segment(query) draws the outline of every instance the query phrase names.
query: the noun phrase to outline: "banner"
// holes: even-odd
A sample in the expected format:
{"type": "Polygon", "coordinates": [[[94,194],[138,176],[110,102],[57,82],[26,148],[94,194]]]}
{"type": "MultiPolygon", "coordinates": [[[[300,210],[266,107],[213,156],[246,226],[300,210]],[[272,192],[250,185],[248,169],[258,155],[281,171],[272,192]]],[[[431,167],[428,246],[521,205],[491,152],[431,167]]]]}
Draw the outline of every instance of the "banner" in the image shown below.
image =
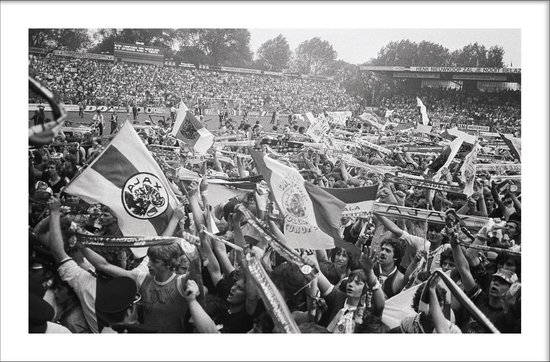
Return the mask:
{"type": "Polygon", "coordinates": [[[345,126],[346,124],[347,119],[351,117],[352,115],[351,111],[339,111],[335,112],[325,112],[330,118],[328,119],[329,123],[334,124],[345,126]]]}
{"type": "Polygon", "coordinates": [[[465,184],[463,193],[468,197],[474,193],[474,184],[476,172],[477,155],[479,151],[479,144],[476,143],[473,148],[471,152],[466,156],[462,165],[460,169],[460,180],[465,184]]]}
{"type": "Polygon", "coordinates": [[[265,307],[272,319],[274,324],[281,332],[288,333],[301,333],[282,296],[274,284],[258,259],[254,256],[247,252],[244,259],[244,270],[250,277],[259,293],[265,307]]]}
{"type": "MultiPolygon", "coordinates": [[[[373,213],[388,217],[395,217],[418,221],[427,221],[433,223],[445,225],[446,216],[445,212],[407,207],[380,203],[374,203],[373,209],[373,213]]],[[[482,217],[458,214],[459,217],[464,223],[467,228],[476,231],[482,228],[489,220],[487,217],[482,217]]]]}
{"type": "Polygon", "coordinates": [[[405,152],[418,153],[430,153],[434,152],[439,153],[443,151],[445,147],[441,146],[404,146],[402,150],[405,152]]]}
{"type": "Polygon", "coordinates": [[[504,171],[521,172],[521,164],[500,163],[498,164],[477,164],[476,168],[476,172],[485,171],[497,171],[501,172],[504,171]]]}
{"type": "Polygon", "coordinates": [[[179,238],[173,237],[158,236],[156,237],[109,237],[93,235],[79,234],[75,234],[76,238],[82,245],[90,247],[104,247],[108,248],[117,247],[146,247],[158,245],[167,245],[172,243],[179,238]]]}
{"type": "MultiPolygon", "coordinates": [[[[39,108],[44,108],[45,113],[46,112],[51,112],[52,110],[51,106],[48,104],[35,103],[32,103],[28,104],[28,110],[33,112],[37,110],[39,110],[39,108]]],[[[79,110],[79,105],[63,104],[65,111],[70,112],[78,112],[79,110]]]]}
{"type": "Polygon", "coordinates": [[[487,132],[491,129],[490,128],[489,126],[471,125],[467,125],[467,130],[478,131],[482,131],[487,132]]]}
{"type": "Polygon", "coordinates": [[[395,183],[405,184],[405,185],[425,188],[447,192],[454,193],[463,194],[463,188],[459,186],[454,186],[442,183],[426,180],[415,178],[411,178],[400,176],[395,176],[389,173],[385,175],[385,176],[388,181],[395,183]]]}
{"type": "Polygon", "coordinates": [[[374,144],[363,139],[357,139],[359,140],[355,141],[361,145],[374,149],[382,153],[387,155],[392,154],[392,151],[384,147],[374,144]]]}

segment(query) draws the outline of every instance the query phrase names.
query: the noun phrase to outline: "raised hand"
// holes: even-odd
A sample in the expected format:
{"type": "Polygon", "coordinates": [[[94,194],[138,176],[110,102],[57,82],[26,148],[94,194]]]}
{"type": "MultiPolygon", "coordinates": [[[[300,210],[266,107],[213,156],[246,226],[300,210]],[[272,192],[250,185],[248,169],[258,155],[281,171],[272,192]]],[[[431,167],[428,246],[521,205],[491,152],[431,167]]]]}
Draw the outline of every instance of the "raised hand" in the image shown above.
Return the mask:
{"type": "Polygon", "coordinates": [[[197,284],[194,280],[188,280],[186,286],[186,288],[184,294],[185,299],[189,302],[194,300],[198,297],[200,293],[199,288],[197,284]]]}
{"type": "Polygon", "coordinates": [[[51,212],[59,212],[61,207],[61,203],[59,198],[55,196],[51,196],[48,201],[48,206],[51,212]]]}

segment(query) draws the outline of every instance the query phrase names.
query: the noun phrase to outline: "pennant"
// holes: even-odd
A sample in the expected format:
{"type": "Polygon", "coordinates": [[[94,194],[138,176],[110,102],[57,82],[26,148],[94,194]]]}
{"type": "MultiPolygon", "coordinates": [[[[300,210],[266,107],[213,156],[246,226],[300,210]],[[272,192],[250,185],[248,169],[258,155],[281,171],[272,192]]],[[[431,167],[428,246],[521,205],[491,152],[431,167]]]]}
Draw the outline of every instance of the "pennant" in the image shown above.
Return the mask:
{"type": "Polygon", "coordinates": [[[176,119],[173,128],[170,134],[192,147],[198,154],[205,154],[208,149],[213,145],[214,137],[191,112],[184,103],[185,102],[181,101],[178,110],[177,108],[176,119]]]}
{"type": "Polygon", "coordinates": [[[463,193],[468,197],[474,193],[474,184],[476,172],[476,168],[477,158],[480,146],[476,143],[473,148],[471,152],[466,156],[462,165],[460,169],[460,180],[465,184],[463,193]]]}
{"type": "MultiPolygon", "coordinates": [[[[173,210],[177,207],[177,199],[162,171],[135,131],[130,121],[126,121],[123,126],[110,143],[93,162],[72,180],[65,190],[68,194],[79,196],[88,203],[100,203],[109,207],[117,218],[119,226],[124,236],[159,236],[165,230],[173,210]]],[[[146,251],[142,248],[131,250],[144,257],[146,251]]]]}
{"type": "Polygon", "coordinates": [[[509,148],[512,154],[515,158],[521,162],[521,139],[512,136],[499,133],[500,136],[509,148]]]}
{"type": "Polygon", "coordinates": [[[284,234],[289,236],[288,240],[290,248],[331,249],[335,244],[333,238],[338,236],[341,215],[345,207],[344,203],[320,188],[305,181],[297,170],[284,165],[257,151],[249,150],[257,168],[269,185],[275,200],[285,219],[284,234]]]}
{"type": "Polygon", "coordinates": [[[347,204],[341,216],[353,217],[360,216],[365,216],[372,212],[373,205],[377,195],[378,189],[378,185],[364,187],[339,189],[333,188],[322,188],[322,189],[347,204]]]}
{"type": "Polygon", "coordinates": [[[419,107],[419,112],[420,110],[422,124],[426,126],[429,124],[429,119],[427,113],[426,108],[422,101],[421,102],[420,98],[416,97],[417,103],[417,107],[419,107]]]}

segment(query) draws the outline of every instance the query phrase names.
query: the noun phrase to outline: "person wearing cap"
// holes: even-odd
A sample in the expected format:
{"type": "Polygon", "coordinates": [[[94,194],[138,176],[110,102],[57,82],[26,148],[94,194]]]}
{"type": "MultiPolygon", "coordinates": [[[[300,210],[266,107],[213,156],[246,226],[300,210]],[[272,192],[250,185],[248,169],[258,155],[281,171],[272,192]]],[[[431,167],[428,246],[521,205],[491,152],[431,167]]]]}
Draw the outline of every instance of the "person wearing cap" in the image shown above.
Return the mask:
{"type": "MultiPolygon", "coordinates": [[[[58,198],[52,197],[48,202],[51,213],[49,220],[49,244],[50,250],[54,258],[58,265],[57,270],[61,279],[69,285],[74,290],[80,301],[84,316],[92,333],[100,333],[100,328],[96,313],[96,296],[102,293],[103,284],[98,282],[95,276],[80,267],[65,251],[60,221],[61,215],[60,209],[61,205],[58,198]]],[[[130,291],[123,296],[119,295],[119,299],[125,301],[132,301],[135,297],[130,291]]]]}
{"type": "MultiPolygon", "coordinates": [[[[488,290],[483,290],[471,274],[469,261],[476,258],[467,258],[458,242],[457,233],[458,226],[452,229],[448,227],[448,232],[454,260],[459,273],[465,294],[479,309],[501,333],[511,333],[510,325],[506,322],[503,297],[510,288],[511,285],[518,282],[517,274],[507,269],[500,269],[492,275],[488,290]]],[[[481,323],[466,312],[461,318],[462,322],[458,325],[464,332],[473,333],[486,333],[490,332],[481,323]]]]}

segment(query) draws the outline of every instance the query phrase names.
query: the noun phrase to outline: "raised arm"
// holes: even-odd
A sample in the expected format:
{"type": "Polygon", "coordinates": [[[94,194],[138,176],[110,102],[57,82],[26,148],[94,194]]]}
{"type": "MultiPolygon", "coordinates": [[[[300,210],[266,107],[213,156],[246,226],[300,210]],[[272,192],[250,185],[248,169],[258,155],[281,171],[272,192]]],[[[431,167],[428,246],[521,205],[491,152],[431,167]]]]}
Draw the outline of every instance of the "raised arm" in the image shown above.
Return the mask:
{"type": "Polygon", "coordinates": [[[429,287],[429,313],[432,318],[436,332],[439,333],[450,333],[449,323],[445,318],[437,297],[436,290],[437,283],[439,278],[434,277],[430,280],[429,287]]]}
{"type": "Polygon", "coordinates": [[[393,222],[386,217],[381,215],[374,214],[374,215],[384,226],[387,229],[398,237],[401,237],[403,234],[403,230],[400,228],[393,222]]]}
{"type": "Polygon", "coordinates": [[[48,205],[50,209],[51,213],[49,219],[49,244],[50,250],[56,262],[58,263],[65,259],[69,258],[69,256],[66,252],[64,248],[64,244],[61,230],[60,219],[61,214],[60,210],[61,204],[59,198],[52,196],[48,201],[48,205]]]}
{"type": "Polygon", "coordinates": [[[373,270],[374,265],[377,259],[376,252],[370,248],[366,254],[362,254],[359,260],[361,266],[365,272],[367,277],[367,284],[369,288],[372,292],[372,301],[371,314],[381,317],[385,306],[385,300],[384,293],[378,280],[373,270]]]}
{"type": "Polygon", "coordinates": [[[449,235],[450,245],[451,245],[453,257],[458,271],[461,277],[465,292],[471,291],[476,285],[476,283],[471,273],[468,261],[465,256],[461,247],[458,243],[458,240],[456,231],[451,229],[447,228],[447,235],[449,235]]]}
{"type": "Polygon", "coordinates": [[[188,280],[187,282],[184,296],[187,301],[190,313],[193,319],[193,323],[195,327],[199,333],[219,333],[215,323],[205,311],[197,300],[197,298],[199,295],[199,288],[197,284],[194,280],[188,280]]]}
{"type": "Polygon", "coordinates": [[[175,232],[178,225],[179,221],[185,217],[185,208],[183,205],[179,205],[176,209],[172,214],[168,224],[166,228],[162,234],[162,236],[173,236],[175,232]]]}
{"type": "Polygon", "coordinates": [[[129,271],[122,268],[109,263],[106,259],[89,248],[77,243],[76,245],[78,249],[84,256],[94,267],[97,270],[109,275],[113,277],[119,277],[123,276],[132,278],[134,280],[136,279],[134,274],[129,271]]]}

